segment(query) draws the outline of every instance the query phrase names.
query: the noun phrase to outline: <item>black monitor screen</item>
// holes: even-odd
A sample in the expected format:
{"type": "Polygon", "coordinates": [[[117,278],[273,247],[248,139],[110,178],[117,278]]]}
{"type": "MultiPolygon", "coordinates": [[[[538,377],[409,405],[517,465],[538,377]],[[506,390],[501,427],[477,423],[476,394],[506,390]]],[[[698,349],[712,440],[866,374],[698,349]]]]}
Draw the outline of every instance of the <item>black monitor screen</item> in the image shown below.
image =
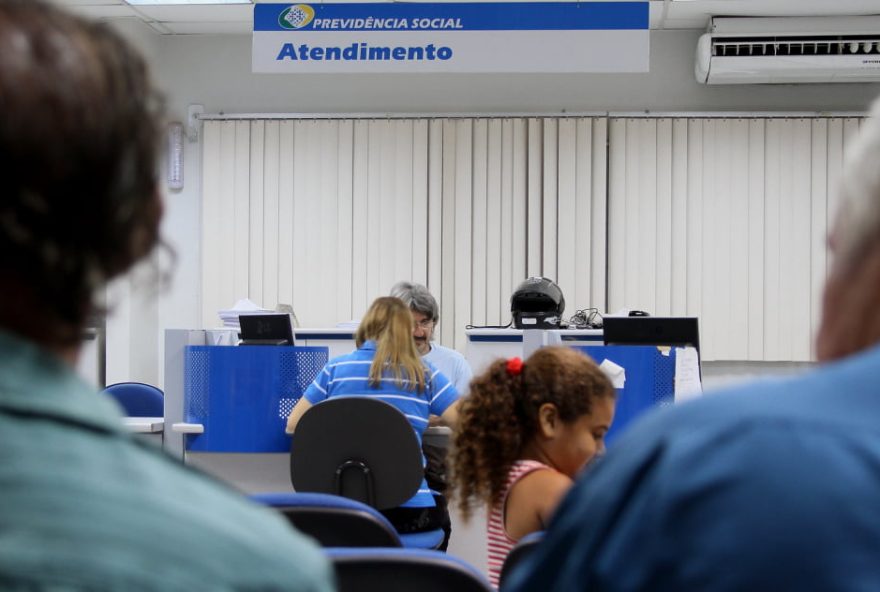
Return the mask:
{"type": "Polygon", "coordinates": [[[651,345],[692,346],[699,351],[698,317],[643,317],[604,317],[603,322],[603,333],[605,345],[651,345]]]}
{"type": "Polygon", "coordinates": [[[279,314],[240,315],[239,320],[241,331],[242,345],[294,345],[293,333],[289,314],[281,313],[279,314]]]}

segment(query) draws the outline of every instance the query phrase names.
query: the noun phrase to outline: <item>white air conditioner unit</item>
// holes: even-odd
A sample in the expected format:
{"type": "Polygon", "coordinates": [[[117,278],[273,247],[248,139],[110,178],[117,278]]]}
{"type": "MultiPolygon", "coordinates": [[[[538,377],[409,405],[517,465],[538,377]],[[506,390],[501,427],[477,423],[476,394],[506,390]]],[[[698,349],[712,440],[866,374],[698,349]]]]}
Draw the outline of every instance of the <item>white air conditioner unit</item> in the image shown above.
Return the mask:
{"type": "Polygon", "coordinates": [[[851,17],[828,17],[712,18],[708,32],[699,38],[696,55],[695,74],[699,82],[709,84],[825,83],[840,82],[880,82],[880,16],[855,16],[851,17]]]}

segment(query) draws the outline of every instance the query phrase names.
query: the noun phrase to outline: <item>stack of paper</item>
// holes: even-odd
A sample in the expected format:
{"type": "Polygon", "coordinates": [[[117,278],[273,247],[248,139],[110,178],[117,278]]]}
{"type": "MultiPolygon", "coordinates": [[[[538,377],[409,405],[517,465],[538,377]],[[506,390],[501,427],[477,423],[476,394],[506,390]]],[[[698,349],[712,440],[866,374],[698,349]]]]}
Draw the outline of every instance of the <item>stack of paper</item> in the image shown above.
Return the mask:
{"type": "Polygon", "coordinates": [[[219,317],[221,318],[223,326],[240,330],[239,319],[239,315],[265,314],[274,312],[273,311],[262,308],[257,305],[248,299],[243,299],[236,302],[232,308],[218,311],[219,317]]]}

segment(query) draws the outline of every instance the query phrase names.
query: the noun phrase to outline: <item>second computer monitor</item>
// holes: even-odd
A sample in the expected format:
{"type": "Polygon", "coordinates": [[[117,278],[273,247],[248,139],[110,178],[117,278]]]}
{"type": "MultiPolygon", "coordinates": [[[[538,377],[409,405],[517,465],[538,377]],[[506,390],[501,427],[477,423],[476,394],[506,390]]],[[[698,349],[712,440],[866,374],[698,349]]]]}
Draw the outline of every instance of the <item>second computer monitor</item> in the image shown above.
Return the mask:
{"type": "Polygon", "coordinates": [[[657,317],[639,316],[637,317],[604,317],[603,322],[603,336],[605,345],[652,345],[691,346],[699,350],[698,317],[657,317]]]}
{"type": "Polygon", "coordinates": [[[294,340],[291,322],[289,314],[274,314],[244,315],[239,316],[241,332],[241,345],[294,345],[294,340]]]}

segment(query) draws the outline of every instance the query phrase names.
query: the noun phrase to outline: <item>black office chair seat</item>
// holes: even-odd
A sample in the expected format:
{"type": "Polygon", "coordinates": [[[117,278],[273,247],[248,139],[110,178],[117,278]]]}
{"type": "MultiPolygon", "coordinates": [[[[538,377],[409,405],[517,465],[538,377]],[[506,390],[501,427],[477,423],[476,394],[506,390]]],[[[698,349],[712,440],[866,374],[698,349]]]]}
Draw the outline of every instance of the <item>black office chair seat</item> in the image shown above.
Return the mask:
{"type": "Polygon", "coordinates": [[[339,592],[361,592],[366,591],[399,592],[495,592],[489,582],[476,568],[462,560],[438,551],[390,548],[372,549],[367,548],[357,549],[336,548],[326,550],[334,565],[339,592]]]}

